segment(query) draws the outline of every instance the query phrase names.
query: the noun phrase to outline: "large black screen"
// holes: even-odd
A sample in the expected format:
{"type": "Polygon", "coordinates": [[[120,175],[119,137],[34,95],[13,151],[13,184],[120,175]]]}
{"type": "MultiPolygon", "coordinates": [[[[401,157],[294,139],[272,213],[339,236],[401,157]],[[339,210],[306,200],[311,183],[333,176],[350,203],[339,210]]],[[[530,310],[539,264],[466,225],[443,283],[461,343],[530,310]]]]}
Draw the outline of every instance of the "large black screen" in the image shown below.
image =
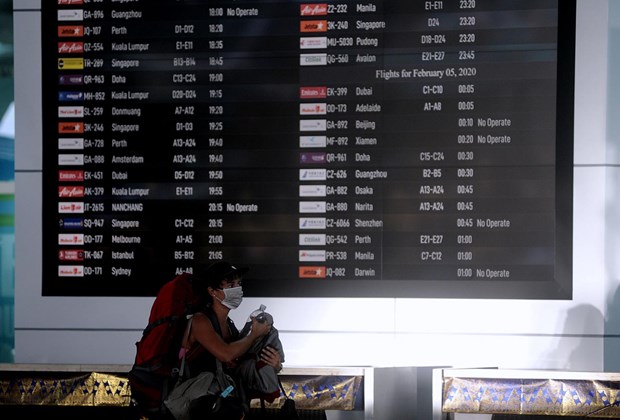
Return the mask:
{"type": "Polygon", "coordinates": [[[111,0],[42,1],[43,125],[43,295],[153,296],[163,282],[221,259],[251,267],[244,285],[247,295],[267,297],[393,297],[570,299],[572,295],[572,244],[573,90],[575,2],[551,0],[344,1],[320,3],[288,1],[111,0]]]}

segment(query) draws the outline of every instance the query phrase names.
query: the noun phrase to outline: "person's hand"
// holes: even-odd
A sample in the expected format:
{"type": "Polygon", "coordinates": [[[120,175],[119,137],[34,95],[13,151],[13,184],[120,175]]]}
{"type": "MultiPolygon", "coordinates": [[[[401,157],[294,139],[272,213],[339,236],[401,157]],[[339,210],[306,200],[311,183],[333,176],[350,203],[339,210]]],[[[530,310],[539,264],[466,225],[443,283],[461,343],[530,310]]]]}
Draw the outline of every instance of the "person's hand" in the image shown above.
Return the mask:
{"type": "Polygon", "coordinates": [[[278,373],[282,369],[282,365],[280,355],[281,354],[271,346],[267,346],[262,349],[260,356],[260,360],[266,364],[273,367],[278,373]]]}
{"type": "Polygon", "coordinates": [[[255,317],[252,317],[252,325],[250,334],[255,338],[261,337],[267,335],[271,329],[271,325],[267,323],[262,323],[258,321],[255,317]]]}

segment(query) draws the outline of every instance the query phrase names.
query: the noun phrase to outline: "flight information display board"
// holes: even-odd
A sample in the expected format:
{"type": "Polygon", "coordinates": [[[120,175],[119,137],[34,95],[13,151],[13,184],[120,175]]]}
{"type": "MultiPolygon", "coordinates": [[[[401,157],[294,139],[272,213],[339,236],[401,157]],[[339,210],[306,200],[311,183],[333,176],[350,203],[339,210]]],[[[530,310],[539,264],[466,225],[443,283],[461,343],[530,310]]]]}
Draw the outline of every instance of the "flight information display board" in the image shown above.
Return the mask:
{"type": "Polygon", "coordinates": [[[185,271],[194,272],[219,259],[250,267],[244,287],[250,297],[391,297],[571,299],[572,293],[572,149],[575,2],[563,0],[410,0],[305,2],[265,0],[241,1],[172,0],[48,0],[42,2],[43,170],[43,294],[47,296],[153,296],[164,282],[185,271]]]}

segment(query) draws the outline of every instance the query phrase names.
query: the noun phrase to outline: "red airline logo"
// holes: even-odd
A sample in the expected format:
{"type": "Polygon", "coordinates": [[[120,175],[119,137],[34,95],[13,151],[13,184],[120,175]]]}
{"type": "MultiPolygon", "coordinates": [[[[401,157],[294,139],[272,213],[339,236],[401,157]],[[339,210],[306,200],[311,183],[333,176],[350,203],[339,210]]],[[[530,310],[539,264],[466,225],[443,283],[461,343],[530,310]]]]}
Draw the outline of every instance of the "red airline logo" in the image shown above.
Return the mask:
{"type": "Polygon", "coordinates": [[[82,42],[59,42],[58,45],[58,52],[62,54],[83,53],[84,51],[84,43],[82,42]]]}
{"type": "Polygon", "coordinates": [[[300,21],[300,32],[327,32],[327,20],[309,20],[307,21],[300,21]]]}
{"type": "Polygon", "coordinates": [[[58,37],[82,37],[84,33],[84,29],[83,25],[66,25],[62,26],[58,26],[58,37]]]}
{"type": "Polygon", "coordinates": [[[299,278],[326,278],[326,266],[299,266],[299,278]]]}
{"type": "Polygon", "coordinates": [[[58,126],[58,132],[64,134],[68,133],[69,134],[73,133],[74,134],[80,134],[84,133],[84,123],[78,122],[67,122],[65,123],[59,123],[58,126]]]}
{"type": "Polygon", "coordinates": [[[59,260],[62,261],[83,261],[84,259],[84,251],[82,250],[59,250],[59,260]]]}
{"type": "Polygon", "coordinates": [[[84,197],[84,187],[82,186],[70,186],[66,187],[62,186],[58,186],[58,196],[63,198],[70,197],[84,197]]]}
{"type": "Polygon", "coordinates": [[[320,86],[316,87],[300,87],[300,98],[302,99],[327,98],[327,88],[324,86],[320,86]]]}
{"type": "Polygon", "coordinates": [[[84,181],[84,171],[80,170],[62,170],[60,171],[59,172],[59,182],[80,182],[84,181]]]}
{"type": "Polygon", "coordinates": [[[300,16],[318,16],[327,15],[327,11],[328,7],[326,3],[320,4],[304,4],[300,5],[300,16]]]}

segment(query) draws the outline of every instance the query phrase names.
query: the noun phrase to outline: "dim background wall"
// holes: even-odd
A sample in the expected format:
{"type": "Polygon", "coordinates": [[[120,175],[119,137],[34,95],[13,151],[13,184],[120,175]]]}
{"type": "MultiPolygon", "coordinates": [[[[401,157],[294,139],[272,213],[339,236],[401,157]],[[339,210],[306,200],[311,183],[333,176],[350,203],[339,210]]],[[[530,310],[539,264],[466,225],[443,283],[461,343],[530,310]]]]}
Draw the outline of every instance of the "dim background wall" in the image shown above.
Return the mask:
{"type": "MultiPolygon", "coordinates": [[[[620,162],[618,126],[620,87],[613,77],[607,78],[608,69],[618,74],[620,41],[617,32],[620,15],[618,2],[603,0],[577,0],[577,45],[574,192],[574,284],[572,301],[367,298],[277,298],[247,299],[232,315],[237,324],[242,324],[250,312],[263,303],[274,317],[285,347],[287,366],[324,365],[422,366],[427,365],[620,371],[620,299],[618,289],[619,194],[620,162]]],[[[41,144],[40,3],[36,0],[14,0],[16,88],[16,250],[15,309],[15,361],[21,363],[133,363],[134,345],[145,325],[152,298],[86,298],[41,296],[41,191],[42,185],[41,144]]]]}

